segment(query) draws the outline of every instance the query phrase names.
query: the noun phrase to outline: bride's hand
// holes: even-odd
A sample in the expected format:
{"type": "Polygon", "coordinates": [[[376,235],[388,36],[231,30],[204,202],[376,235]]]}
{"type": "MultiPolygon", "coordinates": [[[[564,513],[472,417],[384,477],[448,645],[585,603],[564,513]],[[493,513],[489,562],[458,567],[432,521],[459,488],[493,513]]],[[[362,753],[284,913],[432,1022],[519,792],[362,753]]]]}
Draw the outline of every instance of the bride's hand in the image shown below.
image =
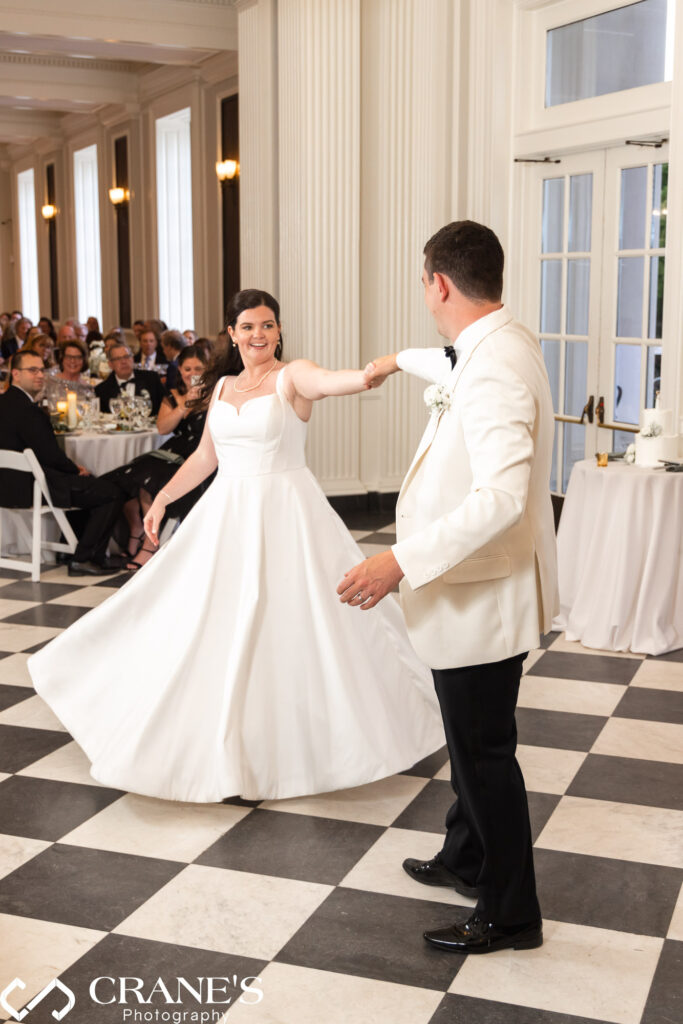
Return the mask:
{"type": "Polygon", "coordinates": [[[375,360],[367,364],[364,370],[365,381],[369,388],[376,388],[382,385],[388,376],[396,372],[400,369],[396,359],[396,354],[376,358],[375,360]]]}
{"type": "Polygon", "coordinates": [[[158,496],[154,501],[144,518],[143,525],[145,533],[154,546],[159,546],[159,541],[158,533],[160,525],[165,513],[165,504],[158,496]]]}

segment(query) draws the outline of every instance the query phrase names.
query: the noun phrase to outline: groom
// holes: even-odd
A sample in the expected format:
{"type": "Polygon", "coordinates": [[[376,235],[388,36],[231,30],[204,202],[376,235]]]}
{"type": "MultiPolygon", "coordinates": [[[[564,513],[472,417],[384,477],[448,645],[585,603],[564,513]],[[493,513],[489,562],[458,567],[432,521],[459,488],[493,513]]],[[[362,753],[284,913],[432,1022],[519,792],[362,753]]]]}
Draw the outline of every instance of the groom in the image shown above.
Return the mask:
{"type": "Polygon", "coordinates": [[[542,919],[536,892],[526,790],[516,757],[515,710],[524,657],[539,641],[539,633],[549,630],[556,603],[555,537],[549,485],[554,431],[552,400],[539,341],[501,304],[504,255],[498,239],[490,229],[467,220],[446,225],[425,244],[423,280],[425,301],[440,334],[450,342],[445,349],[408,350],[378,359],[368,369],[368,380],[376,385],[401,368],[437,385],[425,393],[432,415],[400,492],[397,508],[397,543],[389,550],[369,558],[346,574],[338,589],[342,602],[369,610],[400,582],[401,602],[410,638],[418,655],[431,667],[443,718],[456,800],[447,815],[445,845],[430,861],[406,860],[403,867],[417,883],[449,888],[478,900],[470,919],[425,933],[425,940],[439,949],[462,953],[486,953],[505,948],[528,949],[542,945],[542,919]]]}

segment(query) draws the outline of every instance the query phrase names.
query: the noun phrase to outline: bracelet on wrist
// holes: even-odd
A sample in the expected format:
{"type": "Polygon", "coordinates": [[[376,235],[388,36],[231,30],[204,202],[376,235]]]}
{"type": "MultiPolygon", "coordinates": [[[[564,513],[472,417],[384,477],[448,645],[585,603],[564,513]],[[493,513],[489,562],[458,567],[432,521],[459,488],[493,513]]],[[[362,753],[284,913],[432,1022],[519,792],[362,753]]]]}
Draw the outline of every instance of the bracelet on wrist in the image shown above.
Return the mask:
{"type": "Polygon", "coordinates": [[[167,499],[167,503],[171,503],[173,500],[169,493],[168,492],[162,489],[158,492],[160,495],[164,495],[167,499]]]}

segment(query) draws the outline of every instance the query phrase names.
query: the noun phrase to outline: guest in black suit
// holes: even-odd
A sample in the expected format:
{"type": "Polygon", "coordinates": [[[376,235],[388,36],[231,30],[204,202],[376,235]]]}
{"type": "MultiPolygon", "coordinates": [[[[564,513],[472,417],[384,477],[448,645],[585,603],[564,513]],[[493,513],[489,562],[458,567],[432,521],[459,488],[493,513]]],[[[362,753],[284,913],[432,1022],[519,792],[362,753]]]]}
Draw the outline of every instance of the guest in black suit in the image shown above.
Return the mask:
{"type": "MultiPolygon", "coordinates": [[[[69,575],[74,576],[110,574],[121,566],[106,561],[106,547],[112,530],[127,496],[112,480],[91,477],[87,470],[71,461],[59,446],[47,418],[35,401],[44,385],[45,372],[42,359],[35,353],[19,351],[11,359],[11,385],[0,399],[0,448],[20,452],[27,448],[32,449],[44,472],[53,502],[58,507],[76,507],[91,510],[68,569],[69,575]]],[[[28,508],[33,504],[33,478],[30,473],[1,469],[0,474],[1,506],[11,508],[28,508]]]]}
{"type": "Polygon", "coordinates": [[[103,382],[96,386],[95,393],[100,399],[101,412],[109,412],[111,399],[130,394],[140,396],[146,391],[152,403],[152,415],[156,416],[166,392],[156,372],[135,369],[132,353],[125,344],[114,344],[109,350],[108,359],[112,372],[103,382]]]}

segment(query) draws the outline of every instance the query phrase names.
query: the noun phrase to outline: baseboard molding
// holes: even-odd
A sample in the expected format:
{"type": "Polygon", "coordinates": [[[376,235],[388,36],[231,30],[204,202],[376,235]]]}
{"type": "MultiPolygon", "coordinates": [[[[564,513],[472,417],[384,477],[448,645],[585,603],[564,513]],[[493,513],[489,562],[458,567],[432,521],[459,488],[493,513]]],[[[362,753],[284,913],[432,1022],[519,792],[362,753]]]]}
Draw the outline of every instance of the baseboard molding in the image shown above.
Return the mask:
{"type": "Polygon", "coordinates": [[[352,513],[366,513],[370,515],[375,515],[379,513],[386,513],[393,517],[398,497],[398,491],[393,492],[368,492],[361,494],[327,495],[328,500],[337,513],[342,516],[352,513]]]}

